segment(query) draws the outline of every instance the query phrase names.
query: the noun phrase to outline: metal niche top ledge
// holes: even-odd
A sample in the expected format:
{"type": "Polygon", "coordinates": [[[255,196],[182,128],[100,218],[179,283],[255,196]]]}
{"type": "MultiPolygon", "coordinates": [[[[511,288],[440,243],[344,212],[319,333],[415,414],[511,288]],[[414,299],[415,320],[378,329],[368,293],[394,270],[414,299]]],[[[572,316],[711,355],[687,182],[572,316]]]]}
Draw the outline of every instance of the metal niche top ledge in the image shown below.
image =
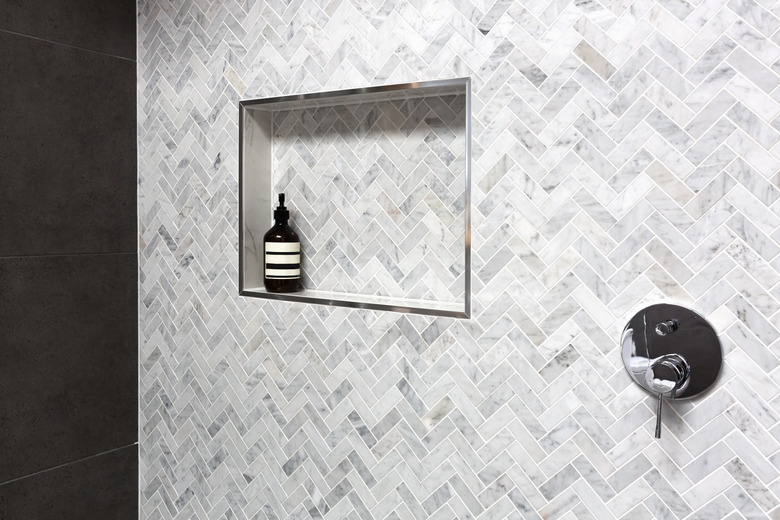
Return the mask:
{"type": "Polygon", "coordinates": [[[245,296],[287,301],[462,318],[470,318],[470,161],[470,78],[458,78],[246,100],[239,102],[239,292],[245,296]],[[285,192],[292,225],[301,238],[303,291],[294,293],[267,293],[263,287],[263,236],[272,224],[273,202],[279,192],[285,192]]]}

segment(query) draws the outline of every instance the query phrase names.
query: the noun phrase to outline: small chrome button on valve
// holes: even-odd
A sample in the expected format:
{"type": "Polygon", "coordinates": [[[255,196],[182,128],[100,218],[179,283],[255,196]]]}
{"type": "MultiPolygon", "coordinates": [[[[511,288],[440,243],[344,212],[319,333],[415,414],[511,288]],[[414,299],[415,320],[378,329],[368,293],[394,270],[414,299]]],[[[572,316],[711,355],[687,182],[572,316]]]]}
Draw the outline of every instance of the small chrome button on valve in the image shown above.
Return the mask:
{"type": "Polygon", "coordinates": [[[657,304],[645,308],[635,315],[626,326],[621,337],[623,363],[634,381],[658,398],[655,438],[660,438],[661,430],[662,407],[664,398],[673,400],[693,397],[707,390],[716,380],[722,364],[722,350],[717,334],[709,323],[697,313],[684,307],[668,304],[657,304]]]}
{"type": "Polygon", "coordinates": [[[670,334],[676,331],[679,326],[679,322],[675,319],[670,319],[656,325],[655,331],[658,335],[663,336],[670,334]]]}

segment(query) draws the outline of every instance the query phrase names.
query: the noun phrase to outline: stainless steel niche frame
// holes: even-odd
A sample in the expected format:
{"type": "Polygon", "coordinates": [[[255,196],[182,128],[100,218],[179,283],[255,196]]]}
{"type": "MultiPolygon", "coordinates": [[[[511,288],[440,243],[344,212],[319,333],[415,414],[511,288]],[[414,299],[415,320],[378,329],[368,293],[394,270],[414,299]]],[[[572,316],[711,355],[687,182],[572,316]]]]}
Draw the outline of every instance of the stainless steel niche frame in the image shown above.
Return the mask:
{"type": "MultiPolygon", "coordinates": [[[[239,101],[239,295],[275,300],[460,318],[469,318],[471,303],[471,235],[470,231],[471,175],[471,105],[470,78],[451,79],[398,84],[239,101]],[[274,181],[279,172],[274,171],[274,140],[273,117],[283,111],[316,109],[346,105],[373,103],[453,95],[465,95],[465,120],[463,124],[465,136],[465,164],[463,174],[464,221],[463,248],[463,296],[457,302],[355,293],[334,292],[312,289],[294,293],[268,293],[263,289],[262,237],[272,224],[273,201],[275,201],[274,181]]],[[[291,219],[295,222],[295,200],[291,200],[291,219]]]]}

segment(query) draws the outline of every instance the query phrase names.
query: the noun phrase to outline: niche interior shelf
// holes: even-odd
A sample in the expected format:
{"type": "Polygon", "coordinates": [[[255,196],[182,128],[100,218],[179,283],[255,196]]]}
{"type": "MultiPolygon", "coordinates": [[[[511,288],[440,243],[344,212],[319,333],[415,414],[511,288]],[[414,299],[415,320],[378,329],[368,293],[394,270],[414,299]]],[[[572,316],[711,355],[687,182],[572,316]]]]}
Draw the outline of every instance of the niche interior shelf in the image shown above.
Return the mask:
{"type": "Polygon", "coordinates": [[[239,102],[239,293],[244,296],[298,302],[463,318],[470,317],[470,78],[461,78],[246,100],[239,102]],[[273,224],[272,214],[278,193],[285,193],[291,224],[301,238],[302,292],[269,294],[263,287],[263,236],[273,224]]]}

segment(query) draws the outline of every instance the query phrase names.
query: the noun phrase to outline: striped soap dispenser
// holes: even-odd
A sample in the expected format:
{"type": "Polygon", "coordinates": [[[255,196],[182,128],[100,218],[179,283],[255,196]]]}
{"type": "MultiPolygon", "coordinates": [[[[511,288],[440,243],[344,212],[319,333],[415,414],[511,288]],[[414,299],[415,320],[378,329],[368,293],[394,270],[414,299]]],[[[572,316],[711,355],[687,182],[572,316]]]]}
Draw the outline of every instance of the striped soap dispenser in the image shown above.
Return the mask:
{"type": "Polygon", "coordinates": [[[279,206],[274,212],[274,226],[264,235],[264,286],[267,291],[273,293],[284,293],[301,291],[300,280],[301,275],[300,248],[300,241],[296,233],[289,225],[289,210],[284,206],[285,196],[282,192],[279,196],[279,206]]]}

